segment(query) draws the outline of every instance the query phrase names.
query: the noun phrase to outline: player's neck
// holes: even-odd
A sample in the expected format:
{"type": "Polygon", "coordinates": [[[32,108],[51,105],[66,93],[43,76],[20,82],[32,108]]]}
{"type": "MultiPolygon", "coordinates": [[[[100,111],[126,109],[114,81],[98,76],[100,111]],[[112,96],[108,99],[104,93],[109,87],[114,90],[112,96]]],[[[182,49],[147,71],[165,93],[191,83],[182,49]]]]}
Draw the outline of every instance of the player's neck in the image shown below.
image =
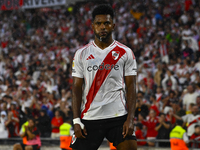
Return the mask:
{"type": "Polygon", "coordinates": [[[95,38],[94,42],[101,50],[102,48],[102,50],[106,48],[112,44],[114,40],[111,38],[113,37],[111,37],[105,41],[100,41],[100,39],[96,37],[95,38]]]}

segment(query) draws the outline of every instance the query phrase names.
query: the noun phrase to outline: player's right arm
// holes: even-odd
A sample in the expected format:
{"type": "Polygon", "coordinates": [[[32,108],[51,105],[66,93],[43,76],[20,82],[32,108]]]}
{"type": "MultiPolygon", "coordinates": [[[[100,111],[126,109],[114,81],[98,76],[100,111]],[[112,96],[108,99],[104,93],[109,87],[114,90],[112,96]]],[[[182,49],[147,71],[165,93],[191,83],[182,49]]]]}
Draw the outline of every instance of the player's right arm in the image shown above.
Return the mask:
{"type": "MultiPolygon", "coordinates": [[[[72,95],[72,108],[73,112],[74,120],[76,119],[80,119],[80,112],[81,114],[80,110],[82,101],[82,92],[83,78],[73,77],[72,95]]],[[[79,138],[85,138],[85,137],[82,133],[81,125],[77,123],[74,123],[74,132],[76,137],[79,138]]],[[[87,135],[85,128],[83,130],[85,135],[87,135]]]]}
{"type": "Polygon", "coordinates": [[[86,138],[83,134],[87,135],[86,131],[83,124],[80,119],[81,109],[82,98],[83,82],[84,82],[83,75],[83,66],[80,55],[80,51],[77,51],[74,57],[72,67],[73,84],[72,87],[72,108],[73,114],[74,120],[73,118],[74,129],[74,133],[77,138],[86,138]],[[83,129],[83,132],[82,131],[83,129]]]}

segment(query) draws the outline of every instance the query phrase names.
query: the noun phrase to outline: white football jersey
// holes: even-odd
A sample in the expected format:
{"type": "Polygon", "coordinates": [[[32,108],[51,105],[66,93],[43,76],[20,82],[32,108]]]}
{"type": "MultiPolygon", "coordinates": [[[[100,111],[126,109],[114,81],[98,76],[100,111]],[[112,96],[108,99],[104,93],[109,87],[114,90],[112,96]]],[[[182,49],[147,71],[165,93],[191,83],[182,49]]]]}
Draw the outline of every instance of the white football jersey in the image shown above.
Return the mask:
{"type": "Polygon", "coordinates": [[[84,78],[85,85],[84,90],[81,108],[81,118],[87,120],[94,120],[110,118],[121,116],[127,114],[126,105],[125,95],[125,91],[124,76],[133,76],[138,75],[136,71],[137,67],[135,57],[131,49],[125,46],[117,41],[115,41],[109,46],[103,50],[98,47],[93,41],[84,47],[76,51],[73,61],[72,68],[72,77],[84,78]]]}

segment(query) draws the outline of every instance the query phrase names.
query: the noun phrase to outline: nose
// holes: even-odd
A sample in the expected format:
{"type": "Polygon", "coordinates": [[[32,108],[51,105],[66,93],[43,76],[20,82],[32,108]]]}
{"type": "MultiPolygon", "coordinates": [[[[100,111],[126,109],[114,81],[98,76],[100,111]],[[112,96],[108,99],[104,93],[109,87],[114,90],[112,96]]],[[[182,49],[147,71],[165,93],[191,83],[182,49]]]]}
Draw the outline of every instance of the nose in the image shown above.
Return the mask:
{"type": "Polygon", "coordinates": [[[103,29],[105,29],[105,26],[102,22],[100,28],[103,29]]]}

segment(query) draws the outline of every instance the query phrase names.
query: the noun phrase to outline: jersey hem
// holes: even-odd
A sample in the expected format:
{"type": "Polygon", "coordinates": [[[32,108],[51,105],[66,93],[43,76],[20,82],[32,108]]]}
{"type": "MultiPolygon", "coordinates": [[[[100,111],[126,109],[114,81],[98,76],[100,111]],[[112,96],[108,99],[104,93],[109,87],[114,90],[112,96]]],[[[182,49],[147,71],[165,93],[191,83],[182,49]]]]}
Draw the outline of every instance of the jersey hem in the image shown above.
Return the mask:
{"type": "Polygon", "coordinates": [[[73,77],[84,78],[82,75],[79,75],[75,74],[77,75],[72,74],[73,77]]]}
{"type": "Polygon", "coordinates": [[[116,116],[104,116],[103,118],[101,117],[97,118],[99,117],[91,118],[84,118],[83,116],[82,120],[99,120],[108,119],[120,117],[128,114],[129,113],[123,113],[125,114],[121,114],[116,116]]]}

